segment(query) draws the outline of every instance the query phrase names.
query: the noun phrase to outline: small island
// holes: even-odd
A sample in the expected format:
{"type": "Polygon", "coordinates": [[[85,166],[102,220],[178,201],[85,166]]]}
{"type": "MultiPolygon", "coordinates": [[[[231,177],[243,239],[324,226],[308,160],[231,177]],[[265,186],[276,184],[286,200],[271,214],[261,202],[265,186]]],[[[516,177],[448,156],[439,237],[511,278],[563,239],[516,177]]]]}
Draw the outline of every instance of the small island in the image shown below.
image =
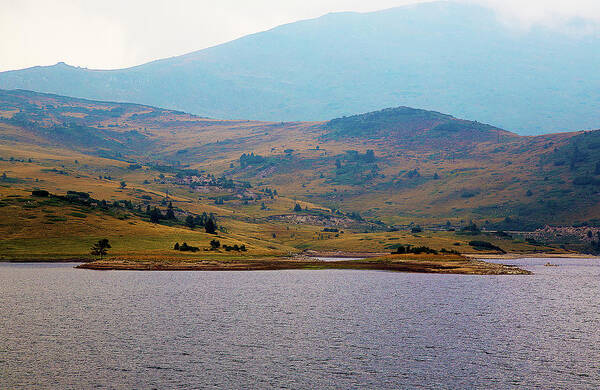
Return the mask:
{"type": "Polygon", "coordinates": [[[304,269],[309,270],[343,269],[348,270],[371,270],[405,272],[424,273],[487,275],[528,275],[532,272],[512,266],[492,263],[470,258],[457,254],[391,254],[360,259],[325,261],[305,256],[294,256],[287,258],[261,258],[217,259],[202,260],[196,259],[184,260],[180,259],[176,260],[142,260],[122,259],[118,258],[88,262],[80,265],[76,268],[100,270],[152,270],[156,271],[165,270],[172,271],[176,270],[215,271],[247,271],[304,269]]]}

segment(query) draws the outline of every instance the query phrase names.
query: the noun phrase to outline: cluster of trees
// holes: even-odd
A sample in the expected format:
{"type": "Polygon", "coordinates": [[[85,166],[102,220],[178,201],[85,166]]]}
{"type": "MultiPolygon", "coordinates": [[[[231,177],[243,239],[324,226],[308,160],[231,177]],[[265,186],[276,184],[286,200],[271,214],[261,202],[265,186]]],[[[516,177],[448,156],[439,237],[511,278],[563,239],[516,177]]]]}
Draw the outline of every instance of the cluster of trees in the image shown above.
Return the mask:
{"type": "Polygon", "coordinates": [[[476,235],[481,233],[481,231],[479,227],[472,221],[470,221],[467,225],[461,228],[461,232],[466,233],[464,234],[476,235]]]}
{"type": "Polygon", "coordinates": [[[232,246],[231,246],[224,244],[223,247],[226,251],[232,251],[243,252],[247,251],[246,246],[243,244],[242,243],[239,247],[236,243],[232,246]]]}
{"type": "MultiPolygon", "coordinates": [[[[194,246],[190,246],[185,241],[183,244],[175,243],[173,250],[183,251],[198,252],[199,248],[194,246]]],[[[247,249],[244,243],[240,245],[235,244],[231,246],[224,244],[222,247],[227,251],[247,252],[247,249]]],[[[221,242],[216,239],[210,240],[210,250],[218,250],[221,246],[221,242]]]]}
{"type": "Polygon", "coordinates": [[[20,162],[26,162],[31,163],[34,161],[30,158],[26,159],[28,160],[22,159],[17,159],[13,157],[11,157],[7,160],[6,160],[2,157],[0,157],[0,161],[20,162]]]}
{"type": "Polygon", "coordinates": [[[173,250],[186,251],[195,252],[199,251],[199,248],[197,247],[188,245],[186,242],[183,242],[183,244],[179,245],[179,243],[175,243],[173,250]]]}
{"type": "Polygon", "coordinates": [[[149,217],[151,222],[158,223],[162,220],[167,220],[176,221],[177,219],[175,215],[173,207],[172,202],[169,202],[167,209],[164,215],[161,210],[156,206],[152,208],[148,204],[146,208],[146,213],[149,217]]]}
{"type": "Polygon", "coordinates": [[[198,227],[204,227],[206,232],[210,234],[215,234],[218,228],[216,218],[213,213],[209,214],[205,212],[201,215],[195,215],[197,216],[188,215],[185,220],[185,225],[191,229],[198,227]]]}
{"type": "Polygon", "coordinates": [[[240,156],[239,161],[241,168],[245,168],[251,165],[257,165],[262,163],[265,162],[266,158],[262,156],[258,155],[256,155],[252,152],[248,154],[245,153],[240,156]]]}
{"type": "Polygon", "coordinates": [[[361,153],[355,150],[347,150],[345,155],[345,159],[348,161],[357,161],[370,162],[374,162],[376,159],[374,152],[372,149],[368,149],[365,154],[361,154],[361,153]]]}
{"type": "Polygon", "coordinates": [[[340,184],[360,185],[379,176],[379,168],[377,164],[375,164],[376,158],[373,151],[369,149],[364,155],[354,150],[349,150],[342,156],[336,159],[335,164],[335,177],[333,181],[340,184]]]}
{"type": "Polygon", "coordinates": [[[261,190],[263,193],[272,199],[276,196],[278,195],[277,190],[269,188],[266,188],[261,190]]]}
{"type": "Polygon", "coordinates": [[[454,249],[448,250],[443,247],[440,251],[424,246],[414,247],[409,244],[405,245],[399,245],[397,249],[391,254],[432,254],[436,255],[440,253],[445,254],[455,254],[460,255],[460,253],[454,249]]]}
{"type": "Polygon", "coordinates": [[[485,241],[474,240],[469,242],[469,245],[473,247],[474,249],[479,250],[492,250],[497,251],[503,253],[507,253],[503,249],[489,242],[485,241]]]}
{"type": "Polygon", "coordinates": [[[47,197],[49,196],[49,192],[45,190],[41,190],[37,189],[39,190],[33,190],[32,193],[33,196],[42,197],[47,197]]]}
{"type": "Polygon", "coordinates": [[[392,252],[392,254],[423,254],[421,253],[430,254],[438,254],[438,251],[434,249],[425,246],[415,247],[414,247],[409,244],[405,245],[399,245],[396,250],[397,251],[392,252]]]}

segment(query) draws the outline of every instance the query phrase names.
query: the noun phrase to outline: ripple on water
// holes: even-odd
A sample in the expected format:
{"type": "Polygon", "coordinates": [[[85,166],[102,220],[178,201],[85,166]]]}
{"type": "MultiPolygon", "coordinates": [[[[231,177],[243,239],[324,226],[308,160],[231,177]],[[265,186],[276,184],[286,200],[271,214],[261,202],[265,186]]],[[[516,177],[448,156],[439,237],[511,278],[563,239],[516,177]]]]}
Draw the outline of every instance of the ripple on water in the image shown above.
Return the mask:
{"type": "Polygon", "coordinates": [[[543,267],[548,259],[511,260],[510,262],[535,272],[533,276],[469,276],[333,270],[317,271],[217,272],[102,272],[72,269],[72,264],[0,264],[0,388],[78,388],[101,387],[124,388],[246,388],[288,387],[293,388],[540,388],[597,388],[600,384],[600,338],[597,327],[600,322],[600,298],[598,294],[599,260],[551,259],[560,267],[543,267]]]}

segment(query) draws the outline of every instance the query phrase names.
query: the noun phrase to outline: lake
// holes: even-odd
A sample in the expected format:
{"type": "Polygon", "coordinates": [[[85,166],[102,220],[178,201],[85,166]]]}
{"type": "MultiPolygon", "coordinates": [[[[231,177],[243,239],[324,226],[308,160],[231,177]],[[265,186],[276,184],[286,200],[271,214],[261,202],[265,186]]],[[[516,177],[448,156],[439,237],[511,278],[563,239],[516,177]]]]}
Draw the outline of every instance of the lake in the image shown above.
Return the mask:
{"type": "Polygon", "coordinates": [[[72,264],[0,264],[0,388],[348,388],[596,388],[600,386],[600,261],[585,259],[525,259],[507,261],[535,272],[533,276],[470,276],[334,270],[304,270],[237,272],[206,272],[172,271],[157,272],[76,270],[72,264]],[[543,267],[548,260],[560,267],[543,267]]]}

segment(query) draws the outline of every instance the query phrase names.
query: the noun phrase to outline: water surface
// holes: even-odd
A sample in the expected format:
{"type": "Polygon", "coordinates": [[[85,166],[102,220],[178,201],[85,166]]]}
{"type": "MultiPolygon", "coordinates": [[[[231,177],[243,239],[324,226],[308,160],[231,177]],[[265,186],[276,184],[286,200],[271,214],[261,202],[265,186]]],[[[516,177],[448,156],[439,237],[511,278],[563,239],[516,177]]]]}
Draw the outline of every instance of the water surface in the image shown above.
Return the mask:
{"type": "Polygon", "coordinates": [[[75,270],[72,264],[0,264],[0,388],[457,388],[597,388],[600,384],[600,264],[599,260],[535,259],[507,261],[536,272],[531,276],[468,276],[337,270],[302,270],[238,272],[156,272],[75,270]],[[548,260],[561,267],[543,267],[548,260]]]}

